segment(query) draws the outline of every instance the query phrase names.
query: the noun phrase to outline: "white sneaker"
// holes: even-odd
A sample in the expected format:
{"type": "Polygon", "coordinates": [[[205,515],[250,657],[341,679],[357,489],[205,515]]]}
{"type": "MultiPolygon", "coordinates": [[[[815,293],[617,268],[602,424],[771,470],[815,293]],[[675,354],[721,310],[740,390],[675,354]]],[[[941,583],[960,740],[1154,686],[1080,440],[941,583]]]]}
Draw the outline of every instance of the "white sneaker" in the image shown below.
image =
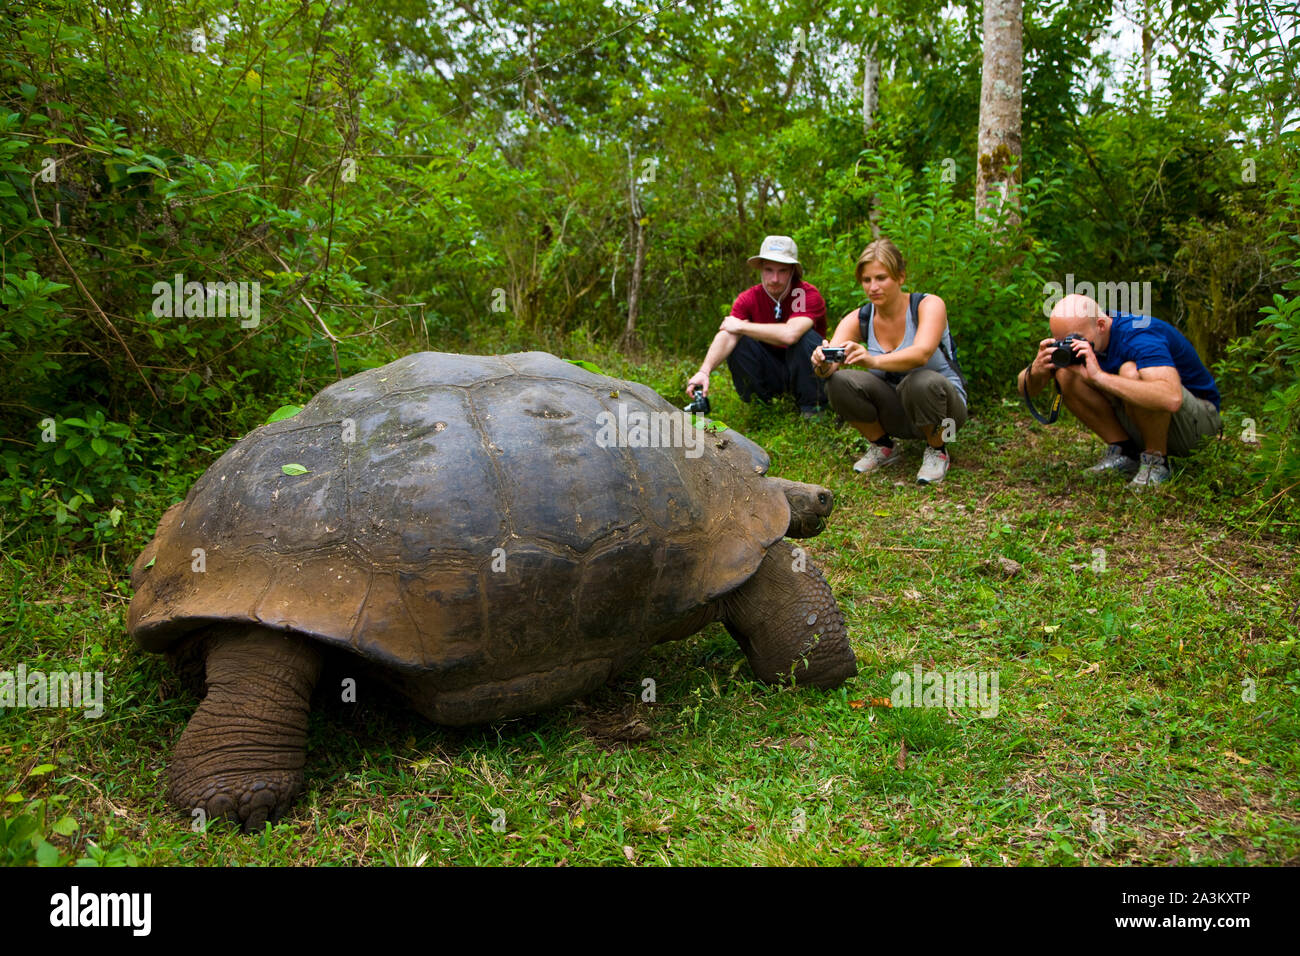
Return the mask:
{"type": "Polygon", "coordinates": [[[1084,474],[1102,474],[1112,471],[1117,471],[1123,474],[1135,474],[1139,469],[1139,462],[1127,456],[1120,445],[1112,443],[1108,445],[1106,453],[1098,463],[1084,470],[1084,474]]]}
{"type": "Polygon", "coordinates": [[[1161,484],[1169,480],[1171,473],[1166,456],[1144,452],[1140,456],[1140,469],[1128,485],[1135,490],[1141,490],[1161,484]]]}
{"type": "Polygon", "coordinates": [[[924,452],[922,465],[917,475],[917,484],[930,484],[942,481],[948,470],[951,461],[947,452],[927,445],[924,452]]]}
{"type": "Polygon", "coordinates": [[[901,456],[901,447],[896,443],[891,449],[883,446],[872,444],[866,454],[853,465],[855,471],[861,473],[868,473],[898,460],[901,456]]]}

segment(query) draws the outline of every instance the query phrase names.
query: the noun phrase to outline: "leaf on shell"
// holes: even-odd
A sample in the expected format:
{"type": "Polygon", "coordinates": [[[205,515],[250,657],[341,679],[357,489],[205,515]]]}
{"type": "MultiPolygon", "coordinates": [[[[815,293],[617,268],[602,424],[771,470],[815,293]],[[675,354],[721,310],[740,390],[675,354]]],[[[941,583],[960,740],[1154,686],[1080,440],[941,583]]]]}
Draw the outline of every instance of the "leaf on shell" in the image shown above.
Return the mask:
{"type": "Polygon", "coordinates": [[[264,424],[270,424],[290,418],[296,415],[302,410],[302,406],[288,404],[290,405],[283,405],[273,411],[264,424]]]}
{"type": "Polygon", "coordinates": [[[281,470],[286,475],[295,476],[309,474],[309,470],[300,464],[294,463],[282,465],[281,470]]]}

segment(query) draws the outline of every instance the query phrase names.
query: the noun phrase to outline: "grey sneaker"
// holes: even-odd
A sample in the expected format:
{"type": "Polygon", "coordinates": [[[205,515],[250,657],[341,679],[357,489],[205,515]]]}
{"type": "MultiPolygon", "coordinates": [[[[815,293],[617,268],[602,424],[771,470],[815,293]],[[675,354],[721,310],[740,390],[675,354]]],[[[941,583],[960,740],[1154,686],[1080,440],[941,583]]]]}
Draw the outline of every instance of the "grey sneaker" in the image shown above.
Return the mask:
{"type": "Polygon", "coordinates": [[[1138,461],[1126,455],[1119,444],[1110,444],[1105,455],[1097,464],[1085,469],[1084,474],[1102,474],[1112,471],[1118,471],[1124,474],[1133,474],[1137,472],[1140,466],[1138,461]]]}
{"type": "Polygon", "coordinates": [[[924,485],[942,481],[948,470],[950,462],[948,452],[927,445],[924,452],[922,465],[917,475],[917,483],[924,485]]]}
{"type": "Polygon", "coordinates": [[[896,443],[891,449],[876,444],[872,444],[866,454],[854,464],[854,471],[861,473],[867,473],[899,460],[901,456],[901,447],[896,443]]]}
{"type": "Polygon", "coordinates": [[[1140,490],[1164,483],[1169,480],[1171,474],[1167,458],[1159,454],[1143,452],[1141,456],[1139,470],[1133,479],[1129,482],[1129,486],[1135,490],[1140,490]]]}

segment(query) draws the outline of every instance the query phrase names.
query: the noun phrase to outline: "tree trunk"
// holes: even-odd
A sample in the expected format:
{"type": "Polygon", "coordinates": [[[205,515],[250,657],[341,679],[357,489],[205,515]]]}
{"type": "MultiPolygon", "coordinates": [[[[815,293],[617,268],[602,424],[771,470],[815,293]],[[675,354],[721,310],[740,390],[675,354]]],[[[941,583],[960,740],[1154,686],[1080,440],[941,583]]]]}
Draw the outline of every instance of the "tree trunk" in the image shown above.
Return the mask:
{"type": "Polygon", "coordinates": [[[623,345],[629,349],[637,345],[636,325],[639,314],[640,287],[643,273],[646,245],[646,228],[638,221],[636,228],[636,245],[633,268],[629,288],[629,306],[627,322],[623,337],[623,345]]]}
{"type": "Polygon", "coordinates": [[[747,220],[744,202],[744,188],[740,177],[735,168],[730,168],[730,173],[736,193],[736,203],[738,220],[740,227],[740,234],[744,234],[747,220]]]}
{"type": "Polygon", "coordinates": [[[640,291],[645,258],[646,236],[643,208],[638,194],[637,177],[633,154],[628,147],[629,169],[630,216],[634,239],[634,262],[629,282],[628,309],[627,321],[621,344],[624,348],[635,348],[637,343],[636,334],[636,326],[639,315],[640,291]]]}
{"type": "MultiPolygon", "coordinates": [[[[864,59],[863,99],[862,108],[864,138],[873,126],[878,104],[880,69],[876,46],[873,42],[866,49],[864,59]]],[[[873,21],[876,17],[876,13],[873,7],[870,17],[873,21]]]]}
{"type": "MultiPolygon", "coordinates": [[[[880,67],[877,45],[873,42],[867,46],[864,55],[863,100],[863,129],[864,141],[868,138],[873,127],[878,106],[880,67]]],[[[881,230],[879,224],[881,213],[874,191],[868,199],[868,220],[873,240],[880,237],[881,230]]],[[[873,6],[870,13],[871,22],[877,19],[877,9],[873,6]]]]}
{"type": "Polygon", "coordinates": [[[1148,0],[1144,0],[1142,12],[1143,19],[1142,28],[1142,50],[1143,84],[1145,99],[1149,104],[1152,93],[1152,53],[1154,42],[1153,34],[1151,28],[1151,15],[1148,0]]]}
{"type": "Polygon", "coordinates": [[[982,85],[979,127],[976,200],[977,216],[991,219],[990,213],[1003,203],[1009,203],[1008,223],[1018,222],[1015,207],[1021,155],[1021,110],[1023,63],[1023,27],[1022,0],[984,0],[984,27],[982,85]],[[1013,173],[1006,172],[1009,165],[1017,167],[1013,173]]]}

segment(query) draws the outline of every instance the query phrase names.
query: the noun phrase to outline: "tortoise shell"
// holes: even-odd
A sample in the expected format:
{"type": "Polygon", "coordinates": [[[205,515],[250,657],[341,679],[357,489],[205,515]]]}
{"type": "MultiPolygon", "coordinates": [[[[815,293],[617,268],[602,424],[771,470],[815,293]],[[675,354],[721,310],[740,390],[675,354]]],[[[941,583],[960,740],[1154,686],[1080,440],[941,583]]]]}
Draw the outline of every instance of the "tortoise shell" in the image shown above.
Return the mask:
{"type": "Polygon", "coordinates": [[[470,690],[563,666],[592,667],[577,684],[597,684],[656,642],[678,635],[700,608],[746,581],[789,524],[789,505],[779,486],[762,476],[769,462],[761,449],[734,433],[690,432],[700,446],[655,447],[632,430],[610,442],[610,423],[682,412],[645,386],[593,373],[544,352],[478,357],[424,351],[327,386],[293,417],[257,428],[228,450],[167,513],[133,569],[128,629],[145,650],[170,651],[196,630],[218,622],[246,622],[309,636],[408,675],[436,675],[445,685],[470,690]],[[286,474],[285,465],[299,465],[306,473],[286,474]]]}

